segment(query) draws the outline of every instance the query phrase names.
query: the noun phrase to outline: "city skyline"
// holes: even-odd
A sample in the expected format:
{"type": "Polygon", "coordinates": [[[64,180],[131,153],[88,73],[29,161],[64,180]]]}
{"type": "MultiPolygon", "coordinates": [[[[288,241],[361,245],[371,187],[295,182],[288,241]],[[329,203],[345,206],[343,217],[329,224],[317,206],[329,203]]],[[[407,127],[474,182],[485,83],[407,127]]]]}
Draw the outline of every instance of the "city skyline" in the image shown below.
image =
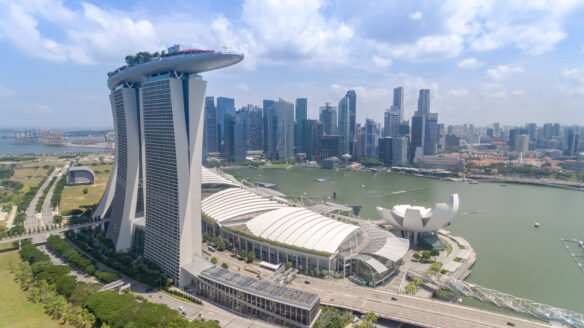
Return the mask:
{"type": "Polygon", "coordinates": [[[107,89],[103,82],[103,73],[122,65],[120,58],[141,50],[159,51],[175,43],[195,48],[222,50],[224,46],[245,53],[246,59],[240,67],[212,73],[215,83],[207,90],[209,96],[234,98],[236,109],[249,104],[260,105],[263,99],[308,99],[308,117],[318,117],[318,109],[326,101],[336,104],[351,89],[357,92],[357,122],[364,123],[367,117],[382,123],[384,112],[393,104],[393,87],[404,86],[404,118],[409,119],[417,108],[418,89],[432,89],[432,111],[440,113],[440,121],[449,124],[473,123],[479,127],[500,121],[502,125],[522,125],[529,122],[558,122],[562,125],[583,122],[584,68],[582,64],[584,37],[578,32],[584,4],[580,1],[566,3],[508,4],[504,2],[410,4],[399,6],[394,3],[374,3],[359,5],[342,2],[280,2],[276,4],[253,1],[226,4],[177,2],[172,6],[158,8],[149,3],[64,3],[47,1],[36,6],[10,2],[0,5],[0,47],[6,64],[0,82],[0,112],[3,116],[2,127],[70,126],[113,127],[108,105],[101,93],[107,89]],[[272,17],[279,17],[281,22],[275,23],[272,17]],[[375,17],[389,17],[383,22],[375,17]]]}

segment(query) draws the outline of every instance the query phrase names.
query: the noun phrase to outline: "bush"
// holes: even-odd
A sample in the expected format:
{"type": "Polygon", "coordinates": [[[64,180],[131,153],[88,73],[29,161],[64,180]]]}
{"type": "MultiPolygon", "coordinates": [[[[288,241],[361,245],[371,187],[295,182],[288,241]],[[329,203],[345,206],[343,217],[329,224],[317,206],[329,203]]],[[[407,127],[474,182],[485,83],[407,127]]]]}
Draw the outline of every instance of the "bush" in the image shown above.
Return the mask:
{"type": "Polygon", "coordinates": [[[228,267],[227,263],[223,262],[221,266],[222,268],[227,269],[228,269],[228,267]]]}
{"type": "Polygon", "coordinates": [[[77,268],[82,271],[90,275],[94,275],[96,268],[92,260],[75,250],[70,244],[66,242],[58,236],[52,234],[47,240],[48,245],[58,254],[68,261],[77,268]]]}
{"type": "Polygon", "coordinates": [[[38,274],[37,279],[40,280],[44,280],[48,282],[46,283],[52,284],[62,277],[65,276],[70,273],[71,269],[68,266],[64,265],[52,265],[40,273],[38,274]]]}
{"type": "Polygon", "coordinates": [[[117,273],[113,272],[100,271],[96,271],[95,274],[96,277],[101,281],[107,284],[120,279],[120,277],[117,273]]]}
{"type": "Polygon", "coordinates": [[[212,257],[210,261],[212,264],[217,264],[218,262],[217,258],[216,257],[212,257]]]}

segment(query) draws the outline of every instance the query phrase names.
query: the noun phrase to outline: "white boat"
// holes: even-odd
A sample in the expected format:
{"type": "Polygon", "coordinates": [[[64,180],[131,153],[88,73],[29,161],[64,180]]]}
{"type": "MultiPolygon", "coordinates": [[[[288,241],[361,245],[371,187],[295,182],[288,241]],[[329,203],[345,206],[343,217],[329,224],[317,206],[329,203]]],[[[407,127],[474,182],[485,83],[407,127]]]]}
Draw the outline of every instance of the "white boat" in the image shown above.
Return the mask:
{"type": "Polygon", "coordinates": [[[535,224],[534,222],[534,227],[538,228],[539,226],[540,228],[540,225],[537,221],[535,224]]]}

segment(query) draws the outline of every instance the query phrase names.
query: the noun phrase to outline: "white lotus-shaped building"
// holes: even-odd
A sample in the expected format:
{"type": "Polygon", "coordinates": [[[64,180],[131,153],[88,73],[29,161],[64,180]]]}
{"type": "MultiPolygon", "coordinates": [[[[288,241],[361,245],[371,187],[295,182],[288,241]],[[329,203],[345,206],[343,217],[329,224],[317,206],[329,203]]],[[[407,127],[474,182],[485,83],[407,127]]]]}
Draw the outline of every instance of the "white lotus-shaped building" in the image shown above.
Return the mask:
{"type": "Polygon", "coordinates": [[[459,207],[459,199],[458,194],[452,194],[448,203],[437,203],[431,208],[427,208],[419,206],[405,205],[396,205],[390,210],[381,207],[377,207],[377,211],[385,222],[399,229],[410,232],[431,232],[436,231],[448,224],[453,219],[457,212],[459,207]]]}

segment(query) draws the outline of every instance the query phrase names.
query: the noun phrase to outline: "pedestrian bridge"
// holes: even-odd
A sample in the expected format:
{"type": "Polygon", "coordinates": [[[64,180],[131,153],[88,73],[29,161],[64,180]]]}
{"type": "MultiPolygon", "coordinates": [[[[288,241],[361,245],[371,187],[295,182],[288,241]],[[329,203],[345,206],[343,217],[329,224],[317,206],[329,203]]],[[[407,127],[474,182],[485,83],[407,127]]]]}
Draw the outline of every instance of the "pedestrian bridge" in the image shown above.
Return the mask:
{"type": "Polygon", "coordinates": [[[477,285],[473,284],[444,275],[439,275],[435,276],[420,272],[408,270],[407,274],[415,278],[419,278],[427,282],[472,298],[504,308],[548,322],[558,322],[567,326],[584,328],[584,315],[576,313],[572,311],[556,308],[548,305],[538,303],[477,285]]]}
{"type": "Polygon", "coordinates": [[[4,238],[0,240],[0,244],[22,241],[23,240],[30,239],[34,242],[35,240],[44,239],[50,235],[57,235],[64,232],[68,231],[97,226],[102,225],[110,220],[107,218],[90,222],[72,225],[54,229],[33,233],[29,233],[18,236],[4,238]]]}

